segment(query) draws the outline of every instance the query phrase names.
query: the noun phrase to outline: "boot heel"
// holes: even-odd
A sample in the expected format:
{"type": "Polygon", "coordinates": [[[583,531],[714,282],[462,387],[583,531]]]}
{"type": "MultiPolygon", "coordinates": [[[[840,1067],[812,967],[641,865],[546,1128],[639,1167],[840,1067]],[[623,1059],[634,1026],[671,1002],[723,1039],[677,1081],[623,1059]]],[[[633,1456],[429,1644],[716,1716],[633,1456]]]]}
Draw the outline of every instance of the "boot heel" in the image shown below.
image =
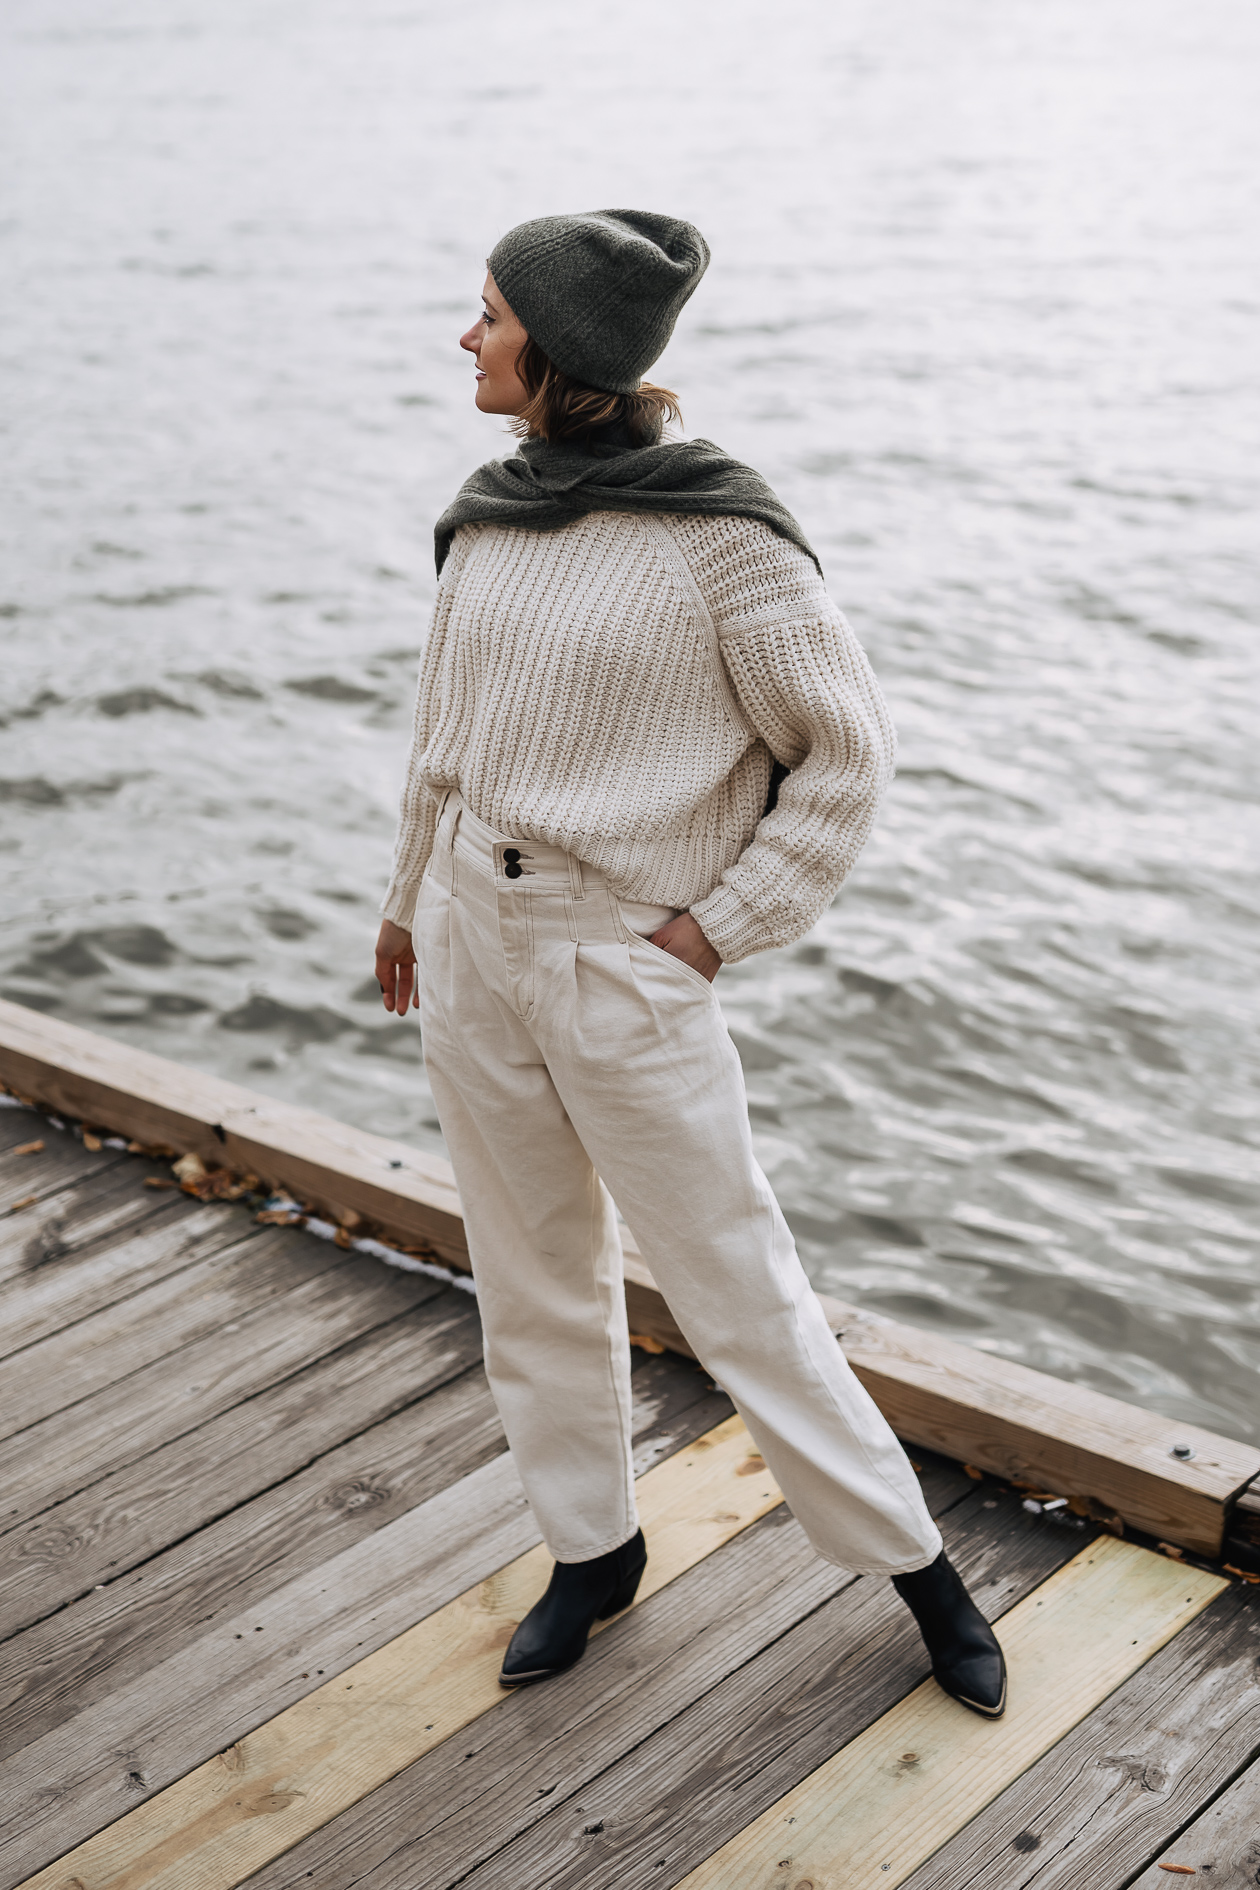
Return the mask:
{"type": "Polygon", "coordinates": [[[645,1560],[631,1573],[626,1576],[607,1605],[599,1611],[598,1618],[605,1621],[630,1606],[634,1599],[646,1565],[645,1560]]]}

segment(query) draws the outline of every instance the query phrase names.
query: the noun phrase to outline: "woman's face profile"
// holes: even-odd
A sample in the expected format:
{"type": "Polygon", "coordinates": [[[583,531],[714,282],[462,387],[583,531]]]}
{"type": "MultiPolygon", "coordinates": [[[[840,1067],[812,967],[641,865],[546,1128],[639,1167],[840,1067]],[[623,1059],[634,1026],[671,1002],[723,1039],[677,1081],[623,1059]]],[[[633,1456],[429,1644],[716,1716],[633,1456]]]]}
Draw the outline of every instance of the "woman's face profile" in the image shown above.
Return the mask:
{"type": "Polygon", "coordinates": [[[516,371],[516,359],[528,338],[524,328],[497,290],[493,277],[487,274],[482,293],[484,313],[460,339],[460,347],[475,356],[477,373],[475,401],[478,408],[485,413],[516,416],[527,403],[529,396],[516,371]]]}

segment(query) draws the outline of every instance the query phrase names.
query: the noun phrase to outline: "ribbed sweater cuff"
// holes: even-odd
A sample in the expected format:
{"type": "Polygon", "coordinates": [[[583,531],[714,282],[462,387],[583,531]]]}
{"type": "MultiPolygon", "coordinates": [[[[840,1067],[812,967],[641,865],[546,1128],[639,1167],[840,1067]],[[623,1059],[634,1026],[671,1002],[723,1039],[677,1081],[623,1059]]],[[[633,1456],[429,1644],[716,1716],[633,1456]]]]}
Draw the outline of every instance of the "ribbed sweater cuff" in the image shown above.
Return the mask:
{"type": "Polygon", "coordinates": [[[379,909],[382,916],[408,932],[412,930],[419,885],[391,884],[379,909]]]}
{"type": "Polygon", "coordinates": [[[768,949],[776,943],[762,919],[728,883],[720,883],[713,893],[690,908],[691,915],[724,962],[736,962],[760,950],[768,949]]]}

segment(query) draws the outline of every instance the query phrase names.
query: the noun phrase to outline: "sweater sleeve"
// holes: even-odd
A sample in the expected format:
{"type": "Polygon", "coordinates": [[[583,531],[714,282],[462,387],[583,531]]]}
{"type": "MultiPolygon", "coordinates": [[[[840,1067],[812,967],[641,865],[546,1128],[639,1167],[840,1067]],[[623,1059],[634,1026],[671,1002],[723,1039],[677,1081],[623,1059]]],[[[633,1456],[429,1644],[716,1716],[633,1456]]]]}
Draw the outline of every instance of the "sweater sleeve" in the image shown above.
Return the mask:
{"type": "Polygon", "coordinates": [[[412,738],[401,796],[391,878],[380,910],[383,916],[409,932],[412,927],[420,883],[432,850],[436,827],[437,802],[420,772],[419,761],[427,744],[428,732],[423,672],[416,707],[412,738]]]}
{"type": "Polygon", "coordinates": [[[860,854],[894,765],[895,737],[887,707],[861,646],[805,556],[760,526],[768,540],[750,567],[746,532],[735,582],[720,556],[696,573],[712,609],[727,678],[752,729],[791,771],[781,787],[776,806],[758,825],[749,844],[708,896],[691,907],[693,915],[724,961],[734,962],[763,949],[790,944],[810,929],[830,903],[860,854]]]}
{"type": "Polygon", "coordinates": [[[411,740],[401,794],[392,873],[380,910],[382,915],[407,931],[412,928],[419,887],[432,850],[436,829],[438,804],[425,779],[421,766],[438,719],[440,704],[440,657],[456,579],[464,563],[469,535],[467,530],[456,534],[455,546],[444,567],[430,629],[421,658],[411,740]]]}

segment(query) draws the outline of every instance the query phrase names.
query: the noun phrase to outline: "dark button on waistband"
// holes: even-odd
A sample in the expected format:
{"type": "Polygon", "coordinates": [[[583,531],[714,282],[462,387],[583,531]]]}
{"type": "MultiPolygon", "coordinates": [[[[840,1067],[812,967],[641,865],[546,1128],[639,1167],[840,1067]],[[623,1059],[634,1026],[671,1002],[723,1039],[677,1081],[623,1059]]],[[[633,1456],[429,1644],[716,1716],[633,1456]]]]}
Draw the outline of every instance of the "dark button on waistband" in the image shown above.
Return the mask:
{"type": "Polygon", "coordinates": [[[502,857],[505,863],[514,864],[520,860],[520,850],[514,847],[508,847],[503,850],[502,857]]]}
{"type": "Polygon", "coordinates": [[[504,866],[504,873],[507,878],[514,879],[523,875],[523,868],[515,861],[507,861],[504,866]]]}

